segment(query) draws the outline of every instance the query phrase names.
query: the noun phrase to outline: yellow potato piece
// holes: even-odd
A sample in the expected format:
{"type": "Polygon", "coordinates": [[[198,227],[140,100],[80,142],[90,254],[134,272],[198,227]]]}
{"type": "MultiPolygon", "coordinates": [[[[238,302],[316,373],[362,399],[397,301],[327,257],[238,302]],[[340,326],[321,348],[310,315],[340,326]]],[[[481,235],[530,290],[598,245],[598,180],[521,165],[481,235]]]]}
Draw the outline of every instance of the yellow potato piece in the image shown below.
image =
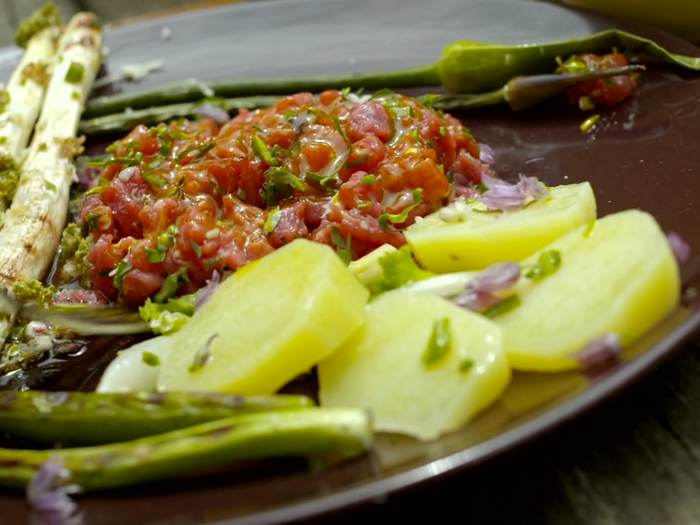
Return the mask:
{"type": "Polygon", "coordinates": [[[473,202],[456,201],[444,209],[418,221],[404,232],[416,258],[423,268],[438,273],[483,269],[496,261],[521,260],[570,230],[587,223],[596,217],[596,204],[594,195],[589,183],[583,183],[551,187],[549,197],[517,211],[505,212],[484,211],[483,205],[473,202]]]}
{"type": "MultiPolygon", "coordinates": [[[[617,333],[623,346],[632,343],[677,307],[680,293],[680,283],[678,267],[664,234],[653,217],[643,211],[629,210],[598,219],[589,234],[584,237],[585,227],[570,232],[542,249],[560,251],[562,264],[557,271],[537,283],[523,277],[516,288],[521,298],[521,306],[493,320],[503,329],[504,345],[510,362],[514,369],[537,371],[553,371],[577,367],[577,362],[570,356],[595,337],[608,333],[617,333]]],[[[522,262],[523,268],[536,262],[539,252],[522,262]]]]}
{"type": "Polygon", "coordinates": [[[162,358],[157,388],[162,391],[177,390],[227,391],[248,395],[273,393],[290,380],[304,372],[329,355],[366,320],[365,306],[369,293],[349,271],[330,247],[302,239],[297,239],[262,259],[242,276],[225,280],[181,330],[173,335],[171,351],[162,358]],[[202,366],[192,365],[204,361],[202,366]]]}
{"type": "Polygon", "coordinates": [[[510,370],[502,348],[500,330],[494,323],[475,313],[459,308],[449,301],[433,295],[396,290],[382,295],[369,304],[367,323],[333,355],[318,365],[319,397],[322,406],[367,408],[373,413],[375,430],[408,434],[424,440],[434,439],[463,425],[498,398],[510,380],[510,370]],[[436,321],[449,318],[450,352],[432,366],[426,367],[423,358],[436,321]]]}

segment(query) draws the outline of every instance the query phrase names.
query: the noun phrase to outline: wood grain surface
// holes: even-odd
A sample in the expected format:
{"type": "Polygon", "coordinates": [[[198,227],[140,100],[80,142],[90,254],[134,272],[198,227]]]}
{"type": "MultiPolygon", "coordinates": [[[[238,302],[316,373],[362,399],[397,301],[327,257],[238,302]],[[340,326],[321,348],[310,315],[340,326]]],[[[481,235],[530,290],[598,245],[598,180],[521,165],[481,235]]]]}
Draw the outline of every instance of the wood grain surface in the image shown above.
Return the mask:
{"type": "MultiPolygon", "coordinates": [[[[412,522],[433,523],[592,525],[670,525],[700,524],[700,347],[690,344],[666,364],[617,397],[541,439],[481,467],[428,486],[390,497],[384,501],[340,515],[324,518],[318,522],[349,523],[389,521],[399,516],[411,516],[412,522]]],[[[54,0],[65,18],[80,10],[93,10],[106,21],[113,22],[192,4],[187,0],[54,0]]],[[[11,45],[16,23],[43,4],[45,0],[0,0],[0,46],[11,45]]]]}

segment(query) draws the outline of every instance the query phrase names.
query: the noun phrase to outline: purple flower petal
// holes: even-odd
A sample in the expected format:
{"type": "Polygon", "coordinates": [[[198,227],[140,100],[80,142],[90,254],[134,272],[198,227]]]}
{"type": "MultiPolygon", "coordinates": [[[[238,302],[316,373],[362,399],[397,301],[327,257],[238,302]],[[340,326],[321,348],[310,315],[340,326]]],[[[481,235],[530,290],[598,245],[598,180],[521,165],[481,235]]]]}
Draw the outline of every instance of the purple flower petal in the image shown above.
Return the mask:
{"type": "Polygon", "coordinates": [[[516,185],[525,199],[531,198],[535,200],[541,200],[545,198],[549,195],[549,192],[545,185],[535,177],[527,177],[520,174],[520,180],[516,185]]]}
{"type": "Polygon", "coordinates": [[[503,300],[503,298],[494,294],[494,293],[476,290],[467,290],[452,299],[452,302],[458,306],[477,312],[491,307],[497,304],[503,300]]]}
{"type": "Polygon", "coordinates": [[[459,306],[475,311],[480,311],[495,305],[502,301],[504,298],[494,293],[495,292],[507,290],[516,284],[520,276],[520,268],[519,264],[513,261],[495,263],[483,270],[475,277],[465,285],[465,291],[453,298],[453,302],[459,306]]]}
{"type": "Polygon", "coordinates": [[[26,490],[26,496],[29,503],[37,515],[46,517],[48,522],[62,518],[69,519],[77,509],[77,504],[68,496],[82,492],[82,488],[78,485],[67,483],[70,477],[70,473],[64,466],[63,462],[57,459],[49,458],[41,464],[27,485],[26,490]]]}
{"type": "Polygon", "coordinates": [[[586,345],[571,356],[578,361],[580,368],[585,371],[593,369],[612,362],[616,359],[622,349],[620,344],[618,335],[614,333],[609,333],[596,337],[589,341],[586,345]]]}
{"type": "Polygon", "coordinates": [[[486,164],[490,164],[494,162],[496,153],[489,145],[480,143],[478,145],[480,150],[480,154],[479,159],[482,162],[486,164]]]}
{"type": "Polygon", "coordinates": [[[507,290],[513,286],[518,280],[520,276],[520,267],[518,263],[513,261],[508,261],[504,262],[497,262],[489,266],[483,270],[472,280],[466,284],[466,289],[482,292],[491,292],[507,290]]]}
{"type": "Polygon", "coordinates": [[[214,104],[206,103],[199,106],[195,109],[195,113],[200,116],[206,118],[210,118],[216,122],[219,125],[226,123],[230,120],[230,116],[228,112],[219,106],[214,104]]]}
{"type": "Polygon", "coordinates": [[[525,177],[521,175],[518,184],[512,184],[500,179],[486,175],[482,175],[482,183],[488,188],[480,197],[481,202],[491,209],[498,209],[506,211],[521,209],[530,199],[540,200],[548,196],[549,192],[544,184],[534,177],[525,177]]]}
{"type": "Polygon", "coordinates": [[[668,242],[670,246],[672,251],[678,262],[684,262],[689,258],[690,254],[690,248],[688,244],[684,241],[680,235],[672,231],[669,231],[666,236],[668,242]]]}

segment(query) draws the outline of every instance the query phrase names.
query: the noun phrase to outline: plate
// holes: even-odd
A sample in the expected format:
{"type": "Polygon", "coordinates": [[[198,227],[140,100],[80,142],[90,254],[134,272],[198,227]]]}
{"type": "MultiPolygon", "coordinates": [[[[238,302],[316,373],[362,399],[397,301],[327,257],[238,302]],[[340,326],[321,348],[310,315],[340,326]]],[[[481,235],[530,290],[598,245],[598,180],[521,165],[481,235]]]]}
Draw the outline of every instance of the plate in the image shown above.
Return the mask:
{"type": "MultiPolygon", "coordinates": [[[[664,229],[677,231],[691,246],[694,255],[681,268],[687,303],[625,353],[619,365],[593,378],[574,372],[546,375],[518,373],[502,399],[467,427],[428,444],[384,434],[378,437],[374,451],[366,457],[323,472],[306,472],[296,462],[277,461],[203,478],[179,480],[82,497],[86,524],[131,524],[270,523],[309,518],[367,501],[376,501],[393,492],[483,464],[547,432],[628,386],[680,347],[700,326],[700,303],[691,292],[700,282],[700,210],[694,196],[700,195],[700,165],[695,148],[700,127],[700,76],[667,66],[654,64],[644,75],[640,91],[631,99],[611,109],[601,109],[598,125],[588,134],[578,130],[585,115],[559,100],[517,114],[505,108],[482,109],[459,115],[479,140],[496,149],[495,170],[507,179],[523,173],[553,184],[590,180],[595,190],[601,215],[635,206],[654,214],[664,229]]],[[[342,71],[368,71],[419,65],[436,60],[445,44],[458,39],[510,42],[527,42],[579,37],[614,26],[648,36],[677,52],[700,55],[700,49],[653,30],[585,12],[527,0],[272,0],[222,6],[147,20],[107,29],[107,71],[116,71],[125,64],[162,60],[163,68],[136,85],[120,86],[127,91],[188,78],[260,77],[342,71]]],[[[11,523],[25,523],[28,509],[20,493],[0,492],[3,517],[11,523]]],[[[0,49],[0,78],[6,78],[19,55],[18,49],[0,49]]]]}

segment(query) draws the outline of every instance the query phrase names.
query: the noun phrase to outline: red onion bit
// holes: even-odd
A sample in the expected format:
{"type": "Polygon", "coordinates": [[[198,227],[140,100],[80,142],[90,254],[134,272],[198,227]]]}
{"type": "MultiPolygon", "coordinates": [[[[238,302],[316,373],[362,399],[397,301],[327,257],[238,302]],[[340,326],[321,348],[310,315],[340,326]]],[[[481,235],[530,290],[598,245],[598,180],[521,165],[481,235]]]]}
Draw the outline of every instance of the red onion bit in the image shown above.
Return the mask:
{"type": "Polygon", "coordinates": [[[521,174],[518,183],[512,184],[503,180],[483,174],[481,179],[487,190],[481,194],[480,199],[488,208],[506,211],[517,210],[521,209],[530,202],[542,200],[548,196],[549,192],[544,184],[534,177],[526,177],[521,174]]]}
{"type": "Polygon", "coordinates": [[[213,103],[207,102],[196,107],[195,112],[198,116],[205,118],[210,118],[219,125],[227,123],[230,119],[229,113],[221,107],[213,103]]]}
{"type": "Polygon", "coordinates": [[[69,484],[70,473],[59,459],[49,458],[41,464],[26,486],[26,497],[40,523],[77,523],[81,516],[74,515],[78,505],[70,498],[70,494],[77,494],[82,492],[82,488],[76,484],[69,484]]]}
{"type": "Polygon", "coordinates": [[[667,240],[672,251],[676,259],[679,263],[687,261],[690,255],[690,247],[683,239],[680,235],[670,230],[666,235],[667,240]]]}
{"type": "Polygon", "coordinates": [[[506,291],[516,284],[520,276],[520,268],[519,264],[513,261],[494,263],[482,271],[473,279],[466,284],[464,292],[453,298],[453,302],[459,306],[475,311],[480,311],[495,305],[502,301],[505,298],[493,292],[506,291]]]}
{"type": "Polygon", "coordinates": [[[578,363],[580,368],[584,371],[590,371],[615,362],[622,349],[621,345],[619,341],[619,336],[615,333],[607,333],[600,336],[595,337],[588,342],[585,346],[571,355],[578,363]]]}

